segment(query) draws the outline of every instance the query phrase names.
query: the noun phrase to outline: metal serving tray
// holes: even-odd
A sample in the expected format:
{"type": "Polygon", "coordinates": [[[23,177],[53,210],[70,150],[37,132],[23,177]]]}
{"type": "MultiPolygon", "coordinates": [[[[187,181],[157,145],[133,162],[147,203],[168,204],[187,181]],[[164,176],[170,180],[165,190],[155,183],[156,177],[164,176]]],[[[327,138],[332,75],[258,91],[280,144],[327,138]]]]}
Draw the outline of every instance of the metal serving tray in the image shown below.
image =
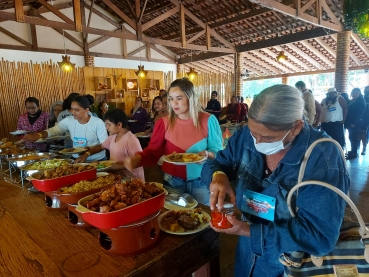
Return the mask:
{"type": "Polygon", "coordinates": [[[16,155],[9,158],[7,160],[15,166],[20,168],[21,167],[27,164],[32,163],[36,161],[39,161],[52,158],[55,155],[51,153],[30,153],[26,154],[16,155]],[[38,156],[41,158],[35,159],[25,160],[23,159],[30,156],[38,156]]]}

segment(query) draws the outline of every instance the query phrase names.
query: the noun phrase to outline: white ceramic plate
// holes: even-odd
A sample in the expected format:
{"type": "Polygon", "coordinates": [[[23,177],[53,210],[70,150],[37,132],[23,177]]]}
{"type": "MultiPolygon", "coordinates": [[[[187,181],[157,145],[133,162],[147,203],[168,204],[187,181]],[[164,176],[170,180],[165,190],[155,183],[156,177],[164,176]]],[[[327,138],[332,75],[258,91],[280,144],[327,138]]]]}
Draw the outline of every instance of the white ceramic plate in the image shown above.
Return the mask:
{"type": "Polygon", "coordinates": [[[187,235],[197,233],[202,231],[210,226],[209,221],[210,223],[211,217],[211,216],[205,212],[203,210],[202,213],[208,218],[208,222],[206,223],[201,224],[196,230],[191,230],[183,232],[173,232],[162,227],[161,222],[162,218],[170,211],[166,211],[168,212],[165,212],[158,217],[158,221],[159,227],[162,231],[170,234],[179,235],[187,235]]]}
{"type": "Polygon", "coordinates": [[[151,136],[149,135],[148,135],[144,132],[140,132],[135,134],[137,136],[135,137],[139,137],[146,138],[151,136]]]}
{"type": "MultiPolygon", "coordinates": [[[[177,165],[185,165],[195,163],[199,163],[203,162],[208,158],[205,156],[201,159],[196,161],[186,162],[178,162],[172,161],[167,157],[173,155],[171,154],[163,157],[163,161],[177,165]]],[[[185,154],[195,154],[193,153],[182,153],[185,154]]],[[[183,154],[181,153],[176,153],[179,154],[183,154]]]]}
{"type": "Polygon", "coordinates": [[[174,211],[181,210],[189,210],[195,208],[198,204],[198,202],[194,199],[192,203],[190,203],[185,207],[180,206],[168,201],[165,201],[164,208],[168,209],[169,210],[176,210],[174,211]]]}
{"type": "Polygon", "coordinates": [[[103,168],[98,168],[97,166],[97,171],[100,172],[106,171],[107,170],[111,168],[113,163],[117,163],[115,161],[107,160],[108,161],[103,161],[99,162],[99,164],[103,164],[106,166],[103,168]]]}
{"type": "Polygon", "coordinates": [[[64,150],[59,151],[59,153],[64,154],[76,154],[81,153],[86,151],[88,150],[84,147],[80,148],[74,148],[74,150],[70,152],[62,151],[64,150]]]}
{"type": "Polygon", "coordinates": [[[29,131],[21,130],[17,130],[13,132],[10,132],[10,134],[15,135],[20,135],[29,133],[29,131]]]}

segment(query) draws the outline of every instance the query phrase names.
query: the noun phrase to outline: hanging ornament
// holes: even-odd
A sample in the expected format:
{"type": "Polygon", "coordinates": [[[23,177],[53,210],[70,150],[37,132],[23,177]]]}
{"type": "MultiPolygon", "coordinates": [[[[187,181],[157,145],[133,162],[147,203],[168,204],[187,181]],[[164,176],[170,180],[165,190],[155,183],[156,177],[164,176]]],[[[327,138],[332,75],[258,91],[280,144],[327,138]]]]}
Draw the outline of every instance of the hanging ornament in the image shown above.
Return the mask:
{"type": "Polygon", "coordinates": [[[138,68],[137,72],[136,70],[135,73],[137,76],[142,78],[146,76],[148,72],[147,70],[144,70],[144,66],[143,65],[139,65],[138,68]]]}
{"type": "Polygon", "coordinates": [[[278,62],[288,60],[288,58],[289,57],[285,56],[284,51],[280,51],[279,55],[276,57],[276,59],[278,62]]]}
{"type": "Polygon", "coordinates": [[[195,68],[190,67],[190,70],[187,74],[188,77],[191,81],[195,79],[196,78],[198,73],[193,69],[195,68]]]}
{"type": "Polygon", "coordinates": [[[75,64],[71,63],[70,60],[70,56],[64,55],[66,56],[62,56],[62,62],[57,62],[60,68],[65,71],[70,71],[74,69],[75,68],[75,64]]]}

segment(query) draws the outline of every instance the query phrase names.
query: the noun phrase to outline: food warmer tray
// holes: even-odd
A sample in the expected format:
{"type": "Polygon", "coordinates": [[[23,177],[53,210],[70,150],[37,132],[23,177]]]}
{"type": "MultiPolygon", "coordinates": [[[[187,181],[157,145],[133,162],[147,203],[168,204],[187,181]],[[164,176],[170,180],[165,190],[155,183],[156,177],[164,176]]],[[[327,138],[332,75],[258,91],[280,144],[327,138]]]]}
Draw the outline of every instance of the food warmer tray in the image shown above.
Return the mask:
{"type": "Polygon", "coordinates": [[[101,191],[103,189],[105,189],[113,185],[120,183],[121,179],[122,178],[118,175],[108,173],[102,174],[103,172],[100,173],[97,173],[97,177],[93,179],[97,179],[99,177],[110,175],[112,175],[115,177],[116,181],[112,184],[107,185],[99,188],[97,188],[90,190],[77,193],[62,193],[59,189],[56,193],[61,201],[65,203],[72,204],[78,203],[79,200],[84,197],[101,191]]]}
{"type": "MultiPolygon", "coordinates": [[[[69,185],[74,184],[82,180],[91,180],[95,178],[96,178],[97,171],[95,167],[93,169],[82,172],[56,178],[52,179],[46,179],[44,180],[38,179],[41,172],[37,172],[33,174],[28,178],[27,179],[32,182],[33,186],[40,191],[44,192],[55,191],[61,188],[62,187],[69,185]]],[[[76,166],[85,165],[87,164],[75,164],[72,166],[76,166]]],[[[49,171],[52,171],[56,169],[50,169],[52,170],[46,170],[42,172],[49,171]]]]}
{"type": "Polygon", "coordinates": [[[155,182],[149,182],[154,184],[163,190],[161,194],[139,203],[132,205],[120,210],[106,213],[95,212],[86,208],[86,202],[94,198],[94,195],[90,195],[83,198],[78,201],[77,211],[81,213],[84,220],[90,224],[100,229],[111,229],[120,227],[142,219],[151,214],[155,213],[164,207],[166,191],[163,187],[163,185],[155,182]]]}
{"type": "MultiPolygon", "coordinates": [[[[21,155],[24,155],[32,153],[37,153],[38,151],[39,150],[27,149],[26,148],[26,153],[16,153],[14,154],[10,153],[6,153],[7,150],[9,150],[9,148],[3,149],[0,148],[0,157],[9,158],[21,155]]],[[[21,149],[23,149],[22,147],[21,149]]]]}
{"type": "Polygon", "coordinates": [[[8,158],[8,161],[12,163],[15,166],[19,167],[19,168],[27,164],[32,163],[36,161],[39,161],[51,158],[53,157],[53,154],[51,153],[30,153],[26,154],[16,155],[10,158],[8,158]],[[26,160],[22,160],[22,158],[25,158],[29,156],[38,156],[42,158],[36,159],[26,160]]]}
{"type": "MultiPolygon", "coordinates": [[[[33,174],[37,172],[41,172],[42,171],[55,169],[56,168],[44,169],[24,169],[31,164],[31,163],[25,165],[20,167],[19,169],[23,171],[23,172],[27,174],[27,176],[31,176],[33,174]]],[[[71,165],[73,162],[73,160],[71,159],[56,159],[62,161],[66,161],[70,163],[71,165]]],[[[43,160],[39,160],[37,161],[33,161],[32,163],[39,162],[43,160]]]]}

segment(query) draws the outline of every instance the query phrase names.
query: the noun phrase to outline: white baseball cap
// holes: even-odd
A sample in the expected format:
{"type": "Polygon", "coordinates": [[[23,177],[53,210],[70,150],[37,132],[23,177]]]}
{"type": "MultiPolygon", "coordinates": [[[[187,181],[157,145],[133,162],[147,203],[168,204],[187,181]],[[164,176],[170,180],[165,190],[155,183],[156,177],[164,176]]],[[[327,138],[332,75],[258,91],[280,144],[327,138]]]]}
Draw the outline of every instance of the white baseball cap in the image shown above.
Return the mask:
{"type": "Polygon", "coordinates": [[[337,94],[336,88],[329,88],[327,93],[334,92],[336,92],[337,94]]]}

